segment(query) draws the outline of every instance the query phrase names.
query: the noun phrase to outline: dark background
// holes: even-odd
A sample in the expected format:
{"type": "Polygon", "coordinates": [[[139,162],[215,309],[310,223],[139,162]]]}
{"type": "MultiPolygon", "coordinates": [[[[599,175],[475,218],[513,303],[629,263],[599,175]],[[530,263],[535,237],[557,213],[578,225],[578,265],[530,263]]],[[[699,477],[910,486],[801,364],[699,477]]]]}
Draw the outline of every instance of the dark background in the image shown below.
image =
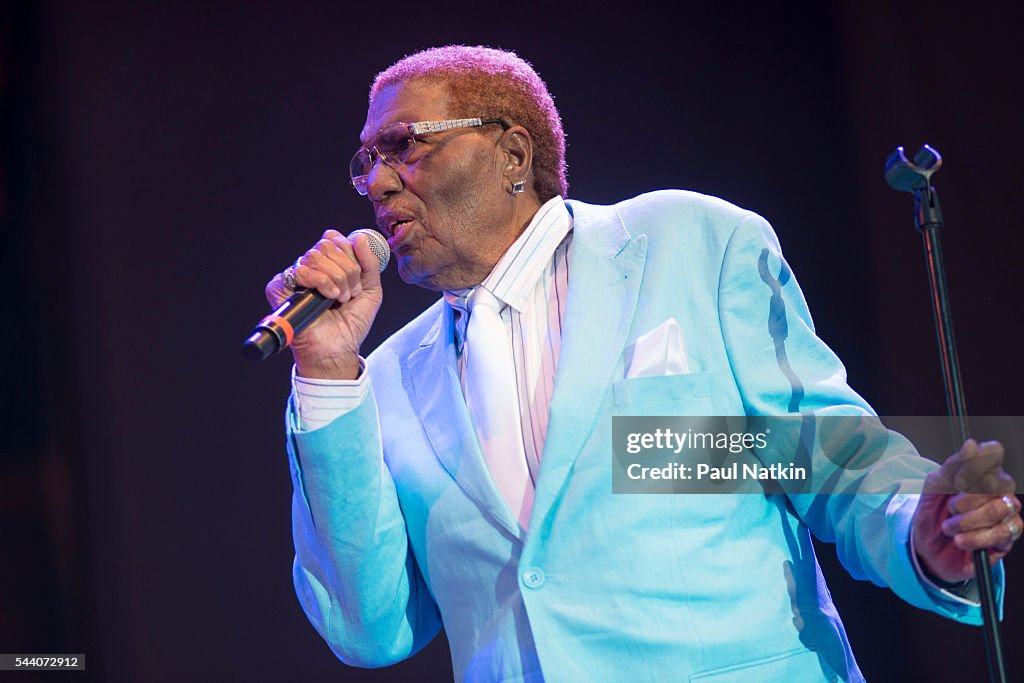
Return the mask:
{"type": "MultiPolygon", "coordinates": [[[[572,197],[605,204],[657,188],[678,187],[719,195],[770,219],[807,296],[820,334],[846,362],[852,384],[883,414],[942,415],[944,403],[919,237],[912,227],[911,197],[891,191],[882,180],[882,162],[895,145],[936,145],[948,162],[936,178],[948,227],[943,236],[969,409],[977,415],[1023,415],[1020,197],[1024,183],[1018,104],[1021,100],[1020,11],[1010,4],[854,1],[834,3],[710,3],[661,9],[649,3],[527,5],[283,3],[13,3],[0,9],[0,226],[0,290],[6,295],[0,375],[0,652],[86,652],[90,676],[99,680],[394,680],[451,677],[443,638],[401,666],[371,673],[347,668],[334,658],[302,615],[291,588],[290,490],[282,436],[289,360],[249,366],[237,354],[240,342],[265,310],[262,285],[331,226],[346,230],[372,222],[369,206],[348,187],[346,167],[365,116],[365,91],[374,74],[410,51],[447,42],[482,43],[518,50],[548,82],[566,123],[572,197]]],[[[863,671],[871,681],[983,679],[982,632],[909,608],[885,590],[848,579],[827,545],[819,553],[863,671]]],[[[368,349],[433,300],[433,294],[400,284],[393,268],[386,276],[386,301],[368,349]]],[[[1023,673],[1024,561],[1011,556],[1004,628],[1011,674],[1023,673]]]]}

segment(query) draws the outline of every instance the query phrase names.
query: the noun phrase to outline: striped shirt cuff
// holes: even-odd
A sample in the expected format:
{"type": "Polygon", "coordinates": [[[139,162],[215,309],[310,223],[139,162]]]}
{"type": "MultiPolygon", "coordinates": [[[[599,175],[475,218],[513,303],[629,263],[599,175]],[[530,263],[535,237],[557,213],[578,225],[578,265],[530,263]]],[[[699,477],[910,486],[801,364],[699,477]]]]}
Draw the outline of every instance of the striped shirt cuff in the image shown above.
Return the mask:
{"type": "Polygon", "coordinates": [[[359,374],[356,380],[332,380],[307,378],[298,376],[293,365],[291,377],[293,403],[296,415],[296,428],[300,431],[311,431],[320,428],[357,407],[365,400],[370,384],[366,371],[365,359],[359,356],[359,374]]]}

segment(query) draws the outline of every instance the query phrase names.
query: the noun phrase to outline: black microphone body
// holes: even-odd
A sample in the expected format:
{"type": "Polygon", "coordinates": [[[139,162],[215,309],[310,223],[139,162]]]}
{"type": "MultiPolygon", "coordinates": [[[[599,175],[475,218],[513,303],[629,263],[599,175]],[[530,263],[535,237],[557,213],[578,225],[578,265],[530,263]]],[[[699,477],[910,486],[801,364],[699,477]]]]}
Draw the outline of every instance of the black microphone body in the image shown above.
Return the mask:
{"type": "Polygon", "coordinates": [[[253,333],[243,344],[242,353],[248,360],[261,361],[266,359],[290,345],[292,338],[304,329],[332,305],[333,301],[324,297],[315,290],[304,289],[297,291],[272,313],[260,321],[253,333]],[[288,332],[289,324],[292,332],[288,332]]]}
{"type": "MultiPolygon", "coordinates": [[[[251,361],[263,361],[290,345],[294,337],[307,327],[335,302],[323,296],[317,290],[303,289],[298,290],[275,310],[260,321],[242,347],[242,356],[251,361]]],[[[380,270],[384,270],[390,258],[390,251],[386,241],[380,233],[369,229],[358,229],[349,234],[350,240],[359,234],[364,234],[372,250],[378,259],[380,270]]]]}

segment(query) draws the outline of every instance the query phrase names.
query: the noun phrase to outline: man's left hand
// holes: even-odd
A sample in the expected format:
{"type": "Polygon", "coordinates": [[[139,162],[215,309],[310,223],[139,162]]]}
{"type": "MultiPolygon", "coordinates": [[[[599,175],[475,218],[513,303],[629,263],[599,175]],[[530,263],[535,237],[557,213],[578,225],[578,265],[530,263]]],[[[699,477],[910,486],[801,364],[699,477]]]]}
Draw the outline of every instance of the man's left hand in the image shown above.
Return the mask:
{"type": "Polygon", "coordinates": [[[974,577],[973,550],[988,549],[990,563],[994,564],[1008,553],[1022,532],[1021,503],[1014,494],[1014,480],[1002,468],[1004,453],[1002,445],[997,442],[978,443],[969,438],[958,452],[950,457],[926,478],[922,496],[912,523],[914,545],[922,565],[931,576],[947,583],[957,583],[974,577]]]}

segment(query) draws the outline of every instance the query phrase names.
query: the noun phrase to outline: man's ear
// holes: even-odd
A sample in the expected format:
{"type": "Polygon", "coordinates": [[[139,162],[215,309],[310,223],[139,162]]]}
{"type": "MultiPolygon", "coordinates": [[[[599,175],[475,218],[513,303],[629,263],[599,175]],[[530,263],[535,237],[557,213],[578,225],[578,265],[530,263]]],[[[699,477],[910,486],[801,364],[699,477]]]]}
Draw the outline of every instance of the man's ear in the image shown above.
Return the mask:
{"type": "Polygon", "coordinates": [[[503,147],[505,154],[505,166],[502,172],[511,191],[512,186],[525,181],[528,186],[532,170],[533,150],[533,141],[529,132],[523,126],[512,126],[503,133],[503,147]]]}

